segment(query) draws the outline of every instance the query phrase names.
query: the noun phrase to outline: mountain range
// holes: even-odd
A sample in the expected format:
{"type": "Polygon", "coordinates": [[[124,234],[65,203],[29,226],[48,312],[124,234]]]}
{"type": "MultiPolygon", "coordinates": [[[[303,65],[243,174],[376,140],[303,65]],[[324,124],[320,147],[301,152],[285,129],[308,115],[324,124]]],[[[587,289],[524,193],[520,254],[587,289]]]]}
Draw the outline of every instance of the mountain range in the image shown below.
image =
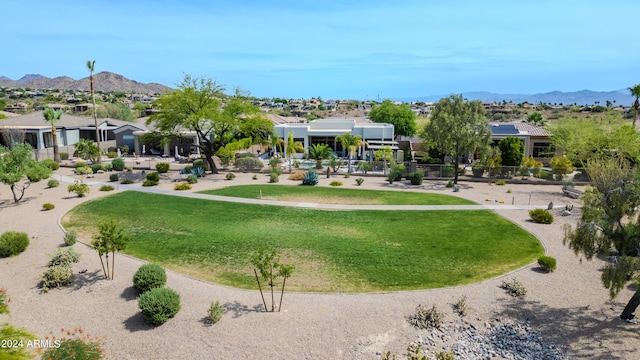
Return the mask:
{"type": "MultiPolygon", "coordinates": [[[[88,77],[77,80],[64,76],[50,78],[37,74],[28,74],[15,81],[5,76],[0,76],[0,87],[17,88],[48,89],[73,90],[90,90],[90,81],[88,77]]],[[[121,75],[105,71],[94,74],[94,87],[96,91],[133,93],[144,94],[160,94],[170,89],[170,88],[164,85],[156,83],[141,83],[127,78],[121,75]]]]}

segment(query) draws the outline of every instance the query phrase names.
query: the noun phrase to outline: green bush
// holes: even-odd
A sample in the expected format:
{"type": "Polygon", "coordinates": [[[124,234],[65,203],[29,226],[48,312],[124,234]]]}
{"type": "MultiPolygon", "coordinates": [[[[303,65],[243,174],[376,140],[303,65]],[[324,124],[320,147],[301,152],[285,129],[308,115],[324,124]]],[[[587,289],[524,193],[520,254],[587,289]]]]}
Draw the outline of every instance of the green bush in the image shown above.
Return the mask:
{"type": "Polygon", "coordinates": [[[124,170],[125,164],[124,160],[121,158],[114,158],[111,162],[112,166],[115,171],[122,171],[124,170]]]}
{"type": "Polygon", "coordinates": [[[140,309],[144,318],[151,323],[155,325],[160,325],[176,315],[180,309],[180,295],[173,290],[168,288],[154,288],[143,293],[138,299],[138,306],[140,309]]]}
{"type": "Polygon", "coordinates": [[[71,246],[75,244],[77,240],[77,232],[74,230],[69,230],[65,235],[63,240],[65,245],[67,246],[71,246]]]}
{"type": "Polygon", "coordinates": [[[102,164],[92,164],[91,167],[91,169],[93,173],[97,173],[104,170],[102,164]]]}
{"type": "Polygon", "coordinates": [[[78,167],[75,169],[75,173],[79,175],[84,175],[93,174],[93,170],[90,167],[86,166],[82,166],[84,167],[78,167]]]}
{"type": "Polygon", "coordinates": [[[51,203],[44,203],[42,207],[45,211],[51,210],[55,208],[55,205],[51,203]]]}
{"type": "Polygon", "coordinates": [[[417,172],[412,172],[407,174],[406,176],[407,180],[409,180],[412,185],[421,185],[423,182],[423,178],[424,174],[420,171],[415,171],[417,172]]]}
{"type": "Polygon", "coordinates": [[[330,186],[335,186],[333,187],[339,186],[343,186],[343,182],[335,180],[330,183],[330,186]]]}
{"type": "Polygon", "coordinates": [[[543,256],[539,258],[538,259],[538,265],[548,272],[551,272],[556,270],[556,259],[552,257],[548,256],[543,256]]]}
{"type": "Polygon", "coordinates": [[[264,163],[260,159],[249,157],[245,157],[243,158],[238,158],[235,162],[235,166],[241,171],[248,172],[259,171],[264,167],[264,163]]]}
{"type": "Polygon", "coordinates": [[[225,177],[227,181],[228,180],[232,180],[236,177],[235,174],[231,173],[227,173],[225,177]]]}
{"type": "Polygon", "coordinates": [[[360,178],[356,178],[355,180],[358,186],[361,186],[364,181],[364,178],[358,177],[360,178]]]}
{"type": "Polygon", "coordinates": [[[113,159],[117,157],[117,152],[112,151],[108,151],[110,152],[107,152],[107,156],[108,158],[113,159]]]}
{"type": "Polygon", "coordinates": [[[508,294],[514,297],[521,297],[525,295],[526,295],[527,291],[526,287],[520,282],[515,278],[512,278],[511,281],[503,280],[500,286],[502,289],[506,290],[508,294]]]}
{"type": "Polygon", "coordinates": [[[135,182],[131,179],[125,179],[127,178],[123,179],[124,180],[120,181],[120,184],[132,184],[135,182]]]}
{"type": "Polygon", "coordinates": [[[77,168],[86,167],[88,166],[86,162],[82,161],[76,161],[74,164],[74,166],[77,170],[77,168]]]}
{"type": "Polygon", "coordinates": [[[141,294],[152,289],[162,287],[165,285],[167,279],[165,270],[160,266],[156,264],[149,263],[141,266],[139,268],[136,272],[133,277],[133,285],[141,294]]]}
{"type": "Polygon", "coordinates": [[[169,171],[170,165],[169,163],[165,162],[160,162],[162,163],[157,163],[155,167],[158,173],[166,173],[169,171]]]}
{"type": "Polygon", "coordinates": [[[504,180],[498,180],[494,183],[499,186],[503,186],[506,185],[506,181],[504,180]]]}
{"type": "Polygon", "coordinates": [[[63,287],[71,284],[73,280],[73,272],[70,266],[62,265],[56,265],[50,267],[46,270],[42,276],[41,281],[42,288],[45,292],[53,288],[63,287]]]}
{"type": "Polygon", "coordinates": [[[109,179],[110,181],[115,182],[119,180],[119,175],[117,174],[110,174],[109,179]]]}
{"type": "Polygon", "coordinates": [[[76,181],[74,184],[70,184],[67,189],[69,193],[73,192],[77,194],[78,197],[83,197],[88,193],[90,192],[90,189],[88,185],[84,183],[80,183],[76,181]]]}
{"type": "Polygon", "coordinates": [[[472,167],[472,176],[476,178],[482,178],[485,171],[485,169],[483,166],[477,165],[472,167]]]}
{"type": "Polygon", "coordinates": [[[193,162],[193,167],[200,167],[204,168],[205,167],[203,159],[195,159],[193,162]]]}
{"type": "Polygon", "coordinates": [[[47,348],[43,351],[41,359],[53,359],[96,360],[104,359],[104,354],[99,341],[87,336],[88,337],[76,338],[65,338],[59,342],[59,346],[47,348]]]}
{"type": "Polygon", "coordinates": [[[345,175],[344,173],[344,178],[349,178],[352,176],[348,173],[346,173],[345,175]]]}
{"type": "Polygon", "coordinates": [[[102,185],[99,190],[102,191],[110,191],[114,190],[114,187],[110,185],[102,185]]]}
{"type": "Polygon", "coordinates": [[[278,183],[279,181],[279,176],[278,172],[274,171],[270,171],[270,183],[278,183]]]}
{"type": "Polygon", "coordinates": [[[197,176],[193,174],[189,174],[187,177],[187,182],[190,184],[196,184],[198,182],[198,178],[197,176]]]}
{"type": "Polygon", "coordinates": [[[33,359],[34,356],[32,351],[33,350],[26,346],[29,341],[39,339],[23,328],[17,328],[6,322],[2,323],[4,324],[0,324],[0,342],[8,340],[13,340],[22,342],[23,346],[19,346],[9,347],[5,345],[0,350],[0,359],[7,360],[22,360],[33,359]]]}
{"type": "Polygon", "coordinates": [[[111,163],[109,162],[105,162],[107,163],[102,163],[102,170],[106,172],[109,172],[113,170],[113,167],[111,163]]]}
{"type": "Polygon", "coordinates": [[[71,264],[78,262],[80,257],[80,253],[76,252],[72,247],[68,247],[63,249],[59,248],[57,249],[55,254],[51,256],[50,261],[49,259],[48,267],[59,266],[71,266],[71,264]]]}
{"type": "Polygon", "coordinates": [[[258,177],[255,173],[252,177],[252,180],[258,180],[258,177]]]}
{"type": "Polygon", "coordinates": [[[318,176],[316,171],[314,170],[309,170],[305,175],[302,180],[302,185],[309,186],[314,186],[318,184],[318,176]]]}
{"type": "Polygon", "coordinates": [[[404,165],[396,165],[391,167],[387,176],[387,181],[391,184],[396,181],[398,181],[402,180],[402,177],[404,169],[404,165]]]}
{"type": "Polygon", "coordinates": [[[11,231],[5,231],[0,237],[0,258],[8,257],[17,255],[21,253],[26,249],[29,244],[29,238],[27,234],[23,232],[11,231]]]}
{"type": "Polygon", "coordinates": [[[442,167],[442,177],[453,177],[454,173],[454,167],[451,165],[446,165],[442,167]]]}
{"type": "Polygon", "coordinates": [[[220,301],[216,301],[211,303],[208,313],[208,317],[207,318],[210,323],[213,324],[217,323],[222,317],[223,315],[223,310],[219,302],[220,301]]]}
{"type": "Polygon", "coordinates": [[[48,179],[47,186],[50,188],[54,188],[59,186],[59,181],[55,179],[50,179],[49,181],[48,179]]]}
{"type": "Polygon", "coordinates": [[[66,152],[60,152],[59,155],[60,153],[61,160],[68,160],[69,156],[70,155],[66,152]]]}
{"type": "Polygon", "coordinates": [[[531,210],[530,209],[529,213],[531,220],[536,223],[545,224],[549,224],[553,223],[554,219],[553,215],[547,210],[539,208],[531,210]]]}
{"type": "Polygon", "coordinates": [[[182,191],[187,190],[191,190],[191,188],[192,188],[190,184],[186,182],[181,182],[183,183],[175,184],[174,186],[174,190],[182,191]]]}
{"type": "Polygon", "coordinates": [[[154,186],[158,185],[158,181],[150,180],[145,180],[142,184],[142,186],[147,187],[154,186]]]}
{"type": "Polygon", "coordinates": [[[422,305],[418,305],[416,308],[415,313],[408,317],[407,319],[410,324],[420,329],[439,328],[442,324],[444,320],[445,313],[441,311],[433,304],[431,308],[422,305]]]}
{"type": "Polygon", "coordinates": [[[42,160],[42,164],[54,171],[59,169],[60,168],[60,164],[51,159],[44,159],[46,160],[42,160]]]}
{"type": "Polygon", "coordinates": [[[453,188],[454,186],[454,182],[451,180],[449,180],[446,184],[445,186],[448,188],[453,188]]]}
{"type": "Polygon", "coordinates": [[[151,172],[146,174],[146,179],[152,181],[158,182],[160,180],[158,172],[151,172]]]}

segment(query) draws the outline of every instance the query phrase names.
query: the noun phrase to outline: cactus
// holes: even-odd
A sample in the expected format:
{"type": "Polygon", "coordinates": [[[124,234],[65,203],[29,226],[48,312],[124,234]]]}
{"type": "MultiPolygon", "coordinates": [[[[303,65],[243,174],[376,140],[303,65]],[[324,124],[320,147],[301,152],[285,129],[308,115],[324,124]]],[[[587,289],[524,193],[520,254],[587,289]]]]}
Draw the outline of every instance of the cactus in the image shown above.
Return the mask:
{"type": "Polygon", "coordinates": [[[309,170],[305,175],[302,180],[302,185],[306,185],[313,186],[318,184],[318,179],[317,172],[314,170],[309,170]]]}

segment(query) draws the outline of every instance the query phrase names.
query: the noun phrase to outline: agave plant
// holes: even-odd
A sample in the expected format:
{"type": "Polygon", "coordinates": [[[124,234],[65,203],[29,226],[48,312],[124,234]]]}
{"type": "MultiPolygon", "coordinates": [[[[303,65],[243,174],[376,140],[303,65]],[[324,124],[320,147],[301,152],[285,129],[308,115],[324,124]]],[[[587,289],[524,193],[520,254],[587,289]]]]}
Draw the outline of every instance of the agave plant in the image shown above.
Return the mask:
{"type": "Polygon", "coordinates": [[[317,172],[314,170],[309,170],[304,176],[302,180],[302,185],[314,186],[318,184],[318,179],[317,172]]]}
{"type": "Polygon", "coordinates": [[[198,177],[202,177],[205,175],[205,171],[203,167],[198,166],[194,166],[190,171],[190,174],[194,175],[198,177]]]}

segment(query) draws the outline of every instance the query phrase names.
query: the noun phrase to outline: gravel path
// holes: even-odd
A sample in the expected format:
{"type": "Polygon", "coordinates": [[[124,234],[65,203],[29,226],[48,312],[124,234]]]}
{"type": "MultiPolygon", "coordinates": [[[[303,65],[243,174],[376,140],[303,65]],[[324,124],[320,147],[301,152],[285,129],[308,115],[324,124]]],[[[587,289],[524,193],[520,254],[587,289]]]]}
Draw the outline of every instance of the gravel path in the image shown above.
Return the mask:
{"type": "MultiPolygon", "coordinates": [[[[87,273],[79,274],[72,288],[41,293],[37,285],[48,259],[62,243],[63,233],[57,222],[64,213],[81,202],[107,195],[94,187],[85,199],[69,196],[64,185],[46,190],[46,182],[35,183],[27,190],[25,202],[17,207],[10,204],[11,194],[7,186],[0,186],[0,229],[25,231],[32,237],[31,244],[25,252],[14,258],[0,259],[0,287],[6,288],[11,298],[11,316],[0,315],[0,322],[9,321],[18,326],[23,326],[43,338],[50,332],[59,333],[61,328],[82,328],[89,334],[106,338],[103,345],[108,359],[241,359],[378,359],[385,350],[402,356],[410,343],[422,343],[425,351],[431,354],[442,349],[488,348],[496,358],[518,358],[517,353],[499,352],[491,339],[511,340],[518,331],[531,342],[557,347],[565,358],[640,359],[637,347],[639,338],[637,325],[623,323],[616,318],[633,292],[626,288],[615,302],[608,302],[608,292],[600,284],[599,261],[588,261],[576,256],[562,244],[562,225],[575,223],[577,215],[559,217],[560,209],[554,209],[557,222],[549,226],[529,223],[527,210],[532,204],[545,208],[550,201],[561,208],[566,204],[579,205],[579,201],[563,197],[558,186],[509,185],[495,186],[479,183],[462,183],[457,194],[444,187],[444,182],[427,182],[418,188],[398,183],[390,185],[381,178],[366,177],[362,188],[424,191],[445,193],[462,197],[495,207],[495,211],[536,235],[545,245],[548,254],[558,260],[558,270],[550,274],[542,274],[532,265],[498,278],[471,285],[444,289],[370,294],[340,294],[286,293],[282,311],[277,313],[263,313],[259,292],[223,287],[169,272],[167,285],[181,294],[182,308],[176,317],[159,327],[146,326],[137,308],[136,293],[131,286],[131,277],[143,261],[122,255],[117,255],[115,281],[103,280],[98,255],[82,244],[74,246],[82,255],[80,263],[74,265],[74,270],[88,269],[87,273]],[[441,336],[435,336],[432,331],[413,328],[406,320],[418,304],[435,305],[446,313],[445,326],[441,336]],[[529,293],[522,299],[511,298],[499,286],[503,279],[515,277],[527,287],[529,293]],[[226,313],[219,323],[209,327],[204,321],[209,304],[216,299],[225,306],[226,313]],[[464,294],[470,309],[468,317],[458,318],[451,306],[464,294]],[[56,207],[50,211],[40,211],[44,202],[54,203],[56,207]]],[[[268,183],[268,175],[259,175],[259,180],[251,180],[251,174],[238,174],[235,180],[226,182],[221,174],[195,185],[196,190],[248,183],[268,183]]],[[[353,178],[343,180],[346,187],[356,187],[353,178]]],[[[168,190],[174,185],[165,181],[158,188],[168,190]]],[[[107,181],[109,175],[99,175],[92,181],[107,181]]],[[[56,174],[71,176],[69,169],[60,169],[56,174]]],[[[326,187],[331,180],[321,176],[320,185],[326,187]]],[[[281,183],[291,183],[283,173],[281,183]]],[[[474,358],[470,352],[460,358],[474,358]]]]}

